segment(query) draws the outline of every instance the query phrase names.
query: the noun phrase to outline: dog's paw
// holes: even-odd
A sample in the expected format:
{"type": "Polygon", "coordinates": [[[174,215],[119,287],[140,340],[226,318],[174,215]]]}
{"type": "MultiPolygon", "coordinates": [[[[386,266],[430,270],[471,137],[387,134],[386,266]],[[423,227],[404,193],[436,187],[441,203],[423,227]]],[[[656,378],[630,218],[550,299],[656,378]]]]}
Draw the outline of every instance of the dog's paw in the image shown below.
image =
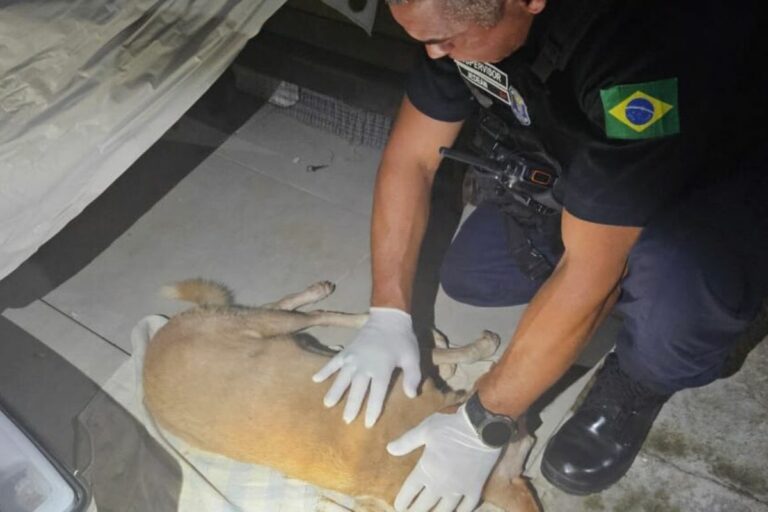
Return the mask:
{"type": "Polygon", "coordinates": [[[474,343],[478,350],[481,359],[489,357],[495,354],[499,347],[501,342],[500,337],[498,334],[488,330],[484,330],[482,337],[475,341],[474,343]]]}
{"type": "Polygon", "coordinates": [[[324,298],[332,294],[335,290],[335,284],[330,281],[320,281],[313,284],[308,287],[307,291],[312,294],[319,298],[324,298]]]}

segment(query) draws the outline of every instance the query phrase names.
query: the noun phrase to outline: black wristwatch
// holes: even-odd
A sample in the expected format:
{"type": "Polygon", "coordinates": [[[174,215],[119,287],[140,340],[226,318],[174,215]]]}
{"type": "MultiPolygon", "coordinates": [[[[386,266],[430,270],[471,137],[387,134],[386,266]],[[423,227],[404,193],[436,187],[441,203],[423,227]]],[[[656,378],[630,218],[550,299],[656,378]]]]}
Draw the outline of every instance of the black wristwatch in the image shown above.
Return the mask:
{"type": "Polygon", "coordinates": [[[474,428],[483,443],[490,447],[497,448],[504,446],[518,436],[519,428],[517,422],[510,417],[505,415],[492,413],[485,408],[480,401],[477,393],[474,393],[468,400],[465,405],[465,411],[470,423],[474,428]]]}

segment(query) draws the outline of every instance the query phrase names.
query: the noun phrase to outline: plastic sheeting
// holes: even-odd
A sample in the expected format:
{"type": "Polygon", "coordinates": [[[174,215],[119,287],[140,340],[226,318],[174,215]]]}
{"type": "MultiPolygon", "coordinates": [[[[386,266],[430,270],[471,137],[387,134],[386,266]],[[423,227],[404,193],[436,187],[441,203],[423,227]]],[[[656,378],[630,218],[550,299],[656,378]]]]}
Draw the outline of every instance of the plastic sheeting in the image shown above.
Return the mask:
{"type": "Polygon", "coordinates": [[[203,93],[227,67],[249,39],[286,0],[110,0],[76,0],[40,1],[20,0],[0,3],[0,279],[5,277],[69,222],[153,144],[203,93]]]}

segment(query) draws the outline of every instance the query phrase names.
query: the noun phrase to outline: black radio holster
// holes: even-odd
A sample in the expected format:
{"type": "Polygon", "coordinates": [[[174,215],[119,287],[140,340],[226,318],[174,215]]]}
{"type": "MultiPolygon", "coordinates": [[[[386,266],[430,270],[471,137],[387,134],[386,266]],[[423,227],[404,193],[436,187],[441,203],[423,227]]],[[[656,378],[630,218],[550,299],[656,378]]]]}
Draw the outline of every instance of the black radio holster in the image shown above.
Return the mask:
{"type": "MultiPolygon", "coordinates": [[[[522,272],[532,280],[542,280],[551,274],[557,261],[550,261],[531,240],[532,235],[548,244],[550,253],[560,255],[563,249],[560,234],[560,206],[555,196],[555,186],[561,170],[557,161],[548,156],[538,141],[526,140],[527,130],[518,129],[512,134],[510,128],[492,113],[490,108],[483,108],[473,140],[473,150],[479,157],[476,161],[496,162],[482,169],[470,162],[469,170],[477,203],[494,203],[503,212],[511,255],[522,272]],[[504,172],[518,174],[513,180],[503,177],[504,172]]],[[[564,69],[573,52],[594,21],[613,4],[613,0],[573,0],[559,6],[561,10],[545,36],[544,44],[531,66],[531,70],[544,87],[551,74],[564,69]]],[[[468,84],[473,93],[477,93],[472,84],[468,84]]]]}
{"type": "Polygon", "coordinates": [[[477,123],[471,146],[472,152],[480,157],[476,163],[468,168],[468,180],[472,189],[473,202],[477,204],[486,203],[494,204],[503,214],[510,255],[521,272],[533,281],[542,281],[550,275],[556,263],[546,256],[542,244],[546,244],[547,253],[559,255],[562,251],[562,244],[560,240],[560,207],[554,196],[554,187],[560,172],[559,165],[542,151],[531,150],[532,146],[511,140],[509,129],[501,120],[489,112],[483,112],[477,123]],[[485,160],[489,165],[483,166],[479,160],[485,160]],[[521,150],[521,146],[527,146],[527,151],[521,150]]]}

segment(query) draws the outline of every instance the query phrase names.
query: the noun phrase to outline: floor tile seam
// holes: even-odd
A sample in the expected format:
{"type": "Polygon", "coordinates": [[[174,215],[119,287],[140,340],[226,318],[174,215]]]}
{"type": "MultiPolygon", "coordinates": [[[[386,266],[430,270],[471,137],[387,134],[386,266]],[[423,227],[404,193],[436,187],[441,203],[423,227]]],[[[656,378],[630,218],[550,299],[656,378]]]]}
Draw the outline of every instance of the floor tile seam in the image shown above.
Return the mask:
{"type": "Polygon", "coordinates": [[[768,501],[762,499],[741,488],[729,484],[706,474],[699,473],[686,469],[671,461],[659,455],[643,451],[642,455],[648,458],[667,465],[693,478],[705,480],[717,486],[728,490],[734,493],[749,499],[762,505],[768,506],[768,501]]]}
{"type": "Polygon", "coordinates": [[[116,343],[113,342],[103,335],[85,324],[44,299],[39,299],[41,303],[60,315],[64,317],[83,329],[92,334],[112,347],[116,349],[124,355],[130,357],[133,355],[116,343]]]}
{"type": "Polygon", "coordinates": [[[339,202],[333,201],[323,196],[303,187],[297,185],[286,180],[282,180],[259,169],[251,166],[229,155],[225,152],[219,153],[217,150],[214,155],[236,165],[246,171],[258,174],[260,176],[271,180],[279,184],[298,190],[324,202],[334,206],[346,212],[351,213],[357,216],[363,215],[370,216],[370,211],[358,211],[339,202]]]}

